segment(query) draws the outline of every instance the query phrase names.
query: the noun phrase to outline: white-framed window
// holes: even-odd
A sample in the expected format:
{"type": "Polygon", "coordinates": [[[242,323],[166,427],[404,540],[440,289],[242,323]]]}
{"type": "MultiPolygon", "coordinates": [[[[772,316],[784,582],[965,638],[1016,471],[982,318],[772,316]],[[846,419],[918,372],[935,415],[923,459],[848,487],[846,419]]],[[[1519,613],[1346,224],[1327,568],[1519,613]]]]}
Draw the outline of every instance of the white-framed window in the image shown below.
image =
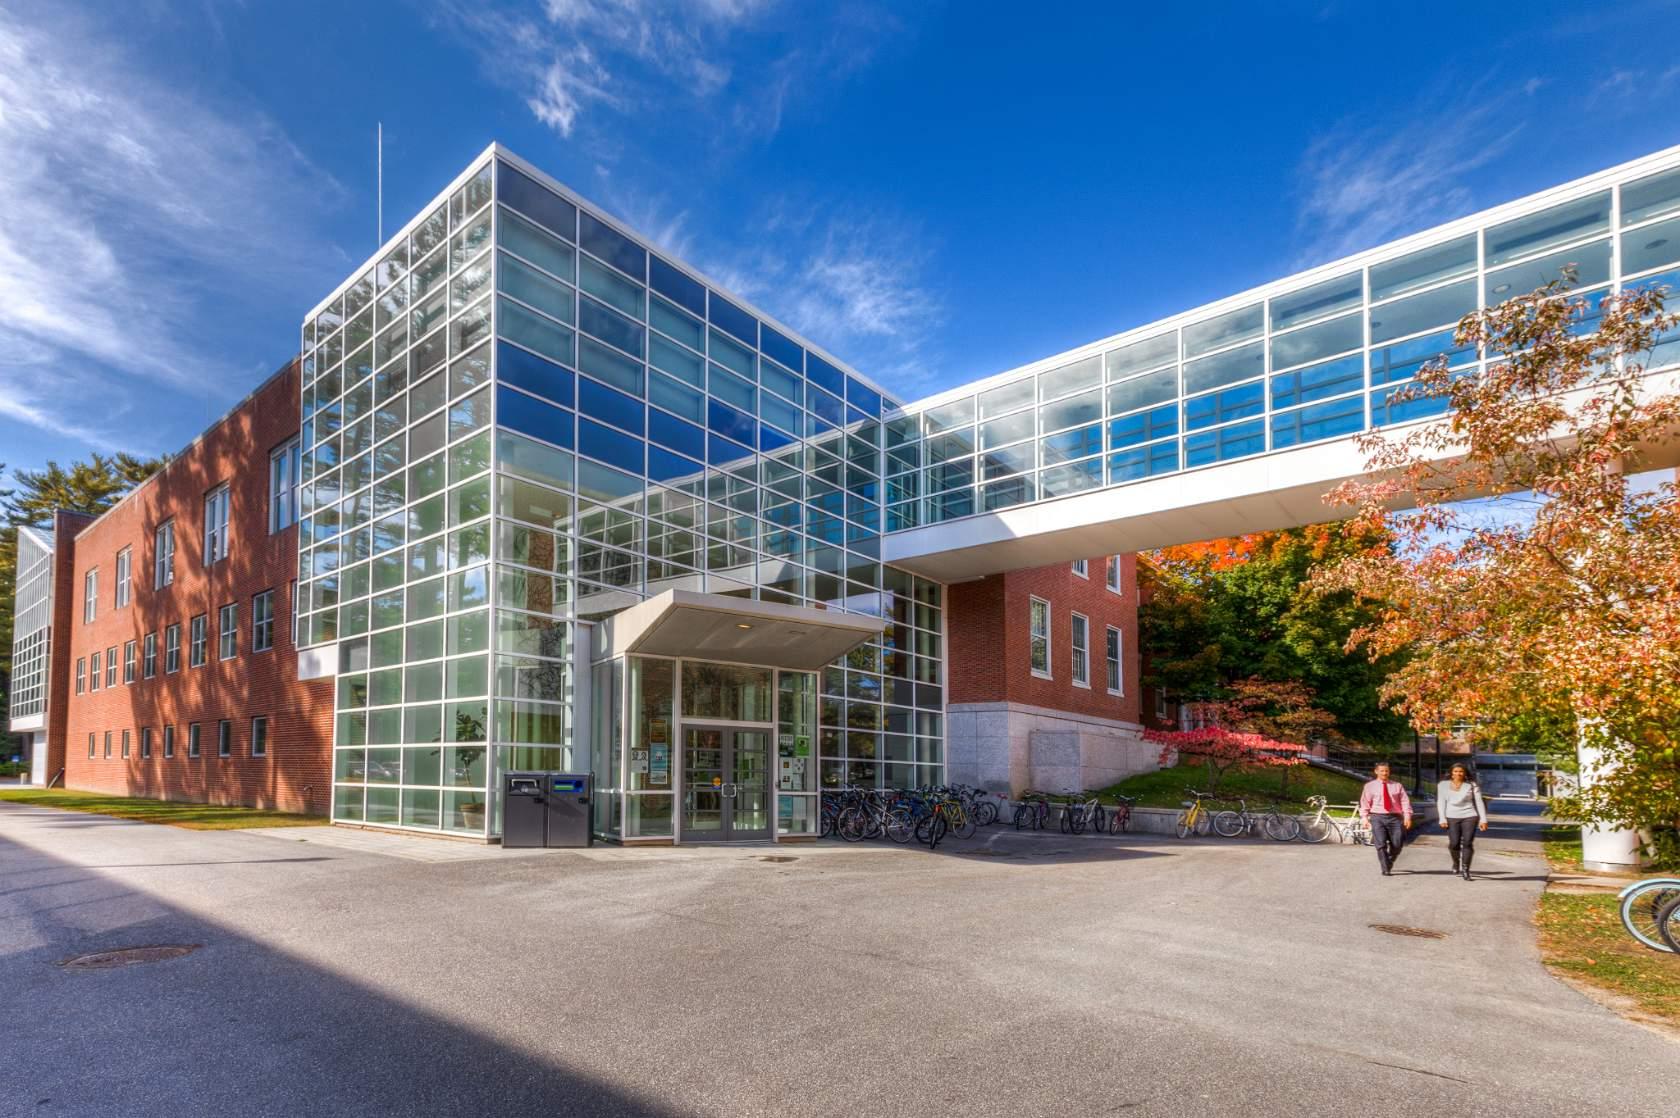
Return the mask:
{"type": "Polygon", "coordinates": [[[268,752],[268,719],[262,715],[252,719],[251,730],[250,749],[252,758],[259,758],[266,757],[268,752]]]}
{"type": "Polygon", "coordinates": [[[219,720],[218,725],[218,757],[226,758],[231,756],[231,720],[219,720]]]}
{"type": "Polygon", "coordinates": [[[1070,634],[1071,638],[1071,669],[1072,681],[1076,686],[1089,687],[1089,659],[1088,646],[1089,624],[1087,616],[1074,612],[1071,616],[1070,634]]]}
{"type": "Polygon", "coordinates": [[[143,639],[143,677],[147,679],[155,678],[157,665],[157,638],[156,633],[147,633],[143,639]]]}
{"type": "Polygon", "coordinates": [[[140,754],[142,759],[149,759],[152,755],[152,732],[150,727],[142,727],[140,731],[140,754]]]}
{"type": "Polygon", "coordinates": [[[175,729],[173,725],[166,725],[163,729],[163,756],[167,759],[173,758],[175,753],[175,729]]]}
{"type": "Polygon", "coordinates": [[[201,614],[190,619],[189,658],[189,667],[197,668],[205,664],[207,656],[207,615],[201,614]]]}
{"type": "Polygon", "coordinates": [[[230,603],[219,608],[219,659],[226,660],[234,658],[237,653],[237,603],[230,603]]]}
{"type": "Polygon", "coordinates": [[[1072,572],[1075,576],[1088,579],[1089,575],[1088,568],[1088,560],[1084,559],[1073,561],[1071,565],[1072,572]]]}
{"type": "Polygon", "coordinates": [[[108,730],[103,732],[103,759],[111,759],[112,755],[113,733],[108,730]]]}
{"type": "Polygon", "coordinates": [[[175,550],[174,524],[172,519],[164,522],[157,527],[154,533],[154,589],[160,589],[173,583],[173,562],[175,550]]]}
{"type": "Polygon", "coordinates": [[[201,729],[199,723],[191,723],[189,727],[188,758],[196,758],[201,756],[201,729]]]}
{"type": "Polygon", "coordinates": [[[131,748],[131,732],[128,728],[121,731],[121,758],[126,759],[130,758],[131,748]]]}
{"type": "Polygon", "coordinates": [[[123,667],[123,681],[125,685],[135,683],[137,666],[137,641],[129,640],[124,644],[123,667]]]}
{"type": "Polygon", "coordinates": [[[291,526],[297,519],[297,496],[300,479],[301,452],[298,439],[294,437],[270,454],[268,531],[272,534],[291,526]]]}
{"type": "Polygon", "coordinates": [[[1120,556],[1110,556],[1107,560],[1106,586],[1109,591],[1119,594],[1123,592],[1120,556]]]}
{"type": "Polygon", "coordinates": [[[1029,600],[1029,666],[1033,675],[1051,679],[1050,643],[1051,625],[1050,602],[1034,597],[1029,600]]]}
{"type": "Polygon", "coordinates": [[[251,648],[253,652],[269,651],[273,646],[273,606],[274,590],[266,590],[253,597],[252,622],[253,626],[251,648]]]}
{"type": "Polygon", "coordinates": [[[96,734],[91,731],[88,735],[88,748],[87,755],[90,760],[96,757],[96,734]]]}
{"type": "Polygon", "coordinates": [[[118,666],[117,655],[117,646],[111,646],[106,652],[106,666],[105,687],[110,688],[115,687],[117,683],[117,670],[118,666]]]}
{"type": "Polygon", "coordinates": [[[79,657],[76,662],[75,693],[80,694],[84,693],[86,680],[86,659],[79,657]]]}
{"type": "Polygon", "coordinates": [[[116,564],[115,606],[120,609],[129,605],[131,598],[131,577],[132,551],[130,547],[125,547],[116,554],[116,564]]]}
{"type": "Polygon", "coordinates": [[[84,624],[93,622],[97,615],[98,573],[97,568],[87,572],[84,577],[84,624]]]}
{"type": "Polygon", "coordinates": [[[1121,630],[1112,626],[1107,626],[1106,633],[1107,684],[1108,692],[1113,695],[1123,695],[1122,646],[1123,636],[1121,630]]]}
{"type": "Polygon", "coordinates": [[[89,679],[89,691],[99,690],[101,686],[103,654],[97,650],[90,654],[89,661],[90,668],[89,679]]]}
{"type": "Polygon", "coordinates": [[[297,592],[298,584],[296,580],[292,580],[289,587],[290,617],[290,637],[291,643],[295,648],[298,642],[298,629],[299,621],[298,598],[297,592]]]}
{"type": "Polygon", "coordinates": [[[165,635],[165,673],[173,673],[178,671],[180,667],[180,623],[173,623],[166,628],[165,635]]]}
{"type": "Polygon", "coordinates": [[[230,489],[225,483],[206,493],[204,504],[204,538],[203,561],[206,567],[227,557],[229,545],[228,535],[230,507],[230,489]]]}

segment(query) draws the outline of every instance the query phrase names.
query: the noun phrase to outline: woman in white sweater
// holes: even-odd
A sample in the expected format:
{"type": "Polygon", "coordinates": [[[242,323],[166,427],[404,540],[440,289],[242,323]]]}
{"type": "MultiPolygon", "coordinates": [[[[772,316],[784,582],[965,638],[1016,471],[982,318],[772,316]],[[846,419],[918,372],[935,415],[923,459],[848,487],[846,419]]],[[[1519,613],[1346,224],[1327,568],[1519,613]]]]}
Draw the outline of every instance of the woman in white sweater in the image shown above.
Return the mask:
{"type": "Polygon", "coordinates": [[[1454,873],[1466,880],[1472,880],[1470,871],[1474,848],[1474,838],[1476,830],[1485,831],[1488,824],[1486,807],[1478,786],[1470,777],[1466,765],[1456,764],[1451,767],[1449,779],[1438,783],[1436,806],[1441,827],[1448,831],[1449,847],[1452,854],[1454,873]]]}

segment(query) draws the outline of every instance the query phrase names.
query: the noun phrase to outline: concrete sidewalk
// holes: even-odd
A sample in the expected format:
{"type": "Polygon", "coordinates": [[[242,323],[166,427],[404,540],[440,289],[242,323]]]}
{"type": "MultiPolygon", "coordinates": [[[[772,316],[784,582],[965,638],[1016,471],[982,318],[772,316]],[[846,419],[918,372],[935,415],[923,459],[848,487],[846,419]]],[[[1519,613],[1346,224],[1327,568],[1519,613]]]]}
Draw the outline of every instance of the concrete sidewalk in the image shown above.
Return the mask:
{"type": "Polygon", "coordinates": [[[1546,873],[1538,860],[1512,855],[1470,884],[1447,875],[1444,850],[1408,849],[1395,878],[1379,878],[1369,849],[992,831],[934,852],[876,844],[551,851],[433,862],[268,834],[197,832],[0,804],[0,970],[13,1036],[0,1070],[0,1111],[86,1116],[346,1114],[898,1115],[932,1105],[1019,1114],[1263,1115],[1344,1113],[1355,1099],[1383,1099],[1366,1113],[1668,1117],[1680,1092],[1680,1046],[1617,1017],[1553,980],[1538,963],[1530,915],[1546,873]],[[146,944],[202,944],[185,959],[79,974],[54,964],[82,952],[146,944]],[[1372,925],[1422,928],[1445,938],[1387,934],[1372,925]]]}

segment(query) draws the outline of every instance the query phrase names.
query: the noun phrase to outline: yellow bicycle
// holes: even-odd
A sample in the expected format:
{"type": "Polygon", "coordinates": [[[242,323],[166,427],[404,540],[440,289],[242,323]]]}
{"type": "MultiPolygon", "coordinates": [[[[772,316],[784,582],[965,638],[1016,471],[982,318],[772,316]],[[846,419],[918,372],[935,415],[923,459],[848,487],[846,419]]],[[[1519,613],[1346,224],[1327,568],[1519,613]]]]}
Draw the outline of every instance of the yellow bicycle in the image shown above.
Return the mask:
{"type": "Polygon", "coordinates": [[[1181,812],[1176,821],[1176,833],[1179,838],[1188,838],[1191,834],[1206,835],[1211,831],[1212,812],[1204,806],[1203,801],[1212,798],[1212,794],[1200,792],[1186,788],[1186,793],[1193,798],[1183,803],[1185,811],[1181,812]]]}

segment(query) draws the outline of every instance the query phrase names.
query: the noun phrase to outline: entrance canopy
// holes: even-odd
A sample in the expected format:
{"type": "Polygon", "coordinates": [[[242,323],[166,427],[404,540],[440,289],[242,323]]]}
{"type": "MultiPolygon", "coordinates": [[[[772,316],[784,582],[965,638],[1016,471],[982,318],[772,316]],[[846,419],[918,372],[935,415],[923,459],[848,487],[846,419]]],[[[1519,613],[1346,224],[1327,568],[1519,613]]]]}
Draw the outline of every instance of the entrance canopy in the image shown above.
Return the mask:
{"type": "Polygon", "coordinates": [[[630,653],[720,661],[816,672],[884,631],[885,623],[877,618],[692,591],[670,590],[617,613],[595,628],[593,653],[598,660],[630,653]]]}

